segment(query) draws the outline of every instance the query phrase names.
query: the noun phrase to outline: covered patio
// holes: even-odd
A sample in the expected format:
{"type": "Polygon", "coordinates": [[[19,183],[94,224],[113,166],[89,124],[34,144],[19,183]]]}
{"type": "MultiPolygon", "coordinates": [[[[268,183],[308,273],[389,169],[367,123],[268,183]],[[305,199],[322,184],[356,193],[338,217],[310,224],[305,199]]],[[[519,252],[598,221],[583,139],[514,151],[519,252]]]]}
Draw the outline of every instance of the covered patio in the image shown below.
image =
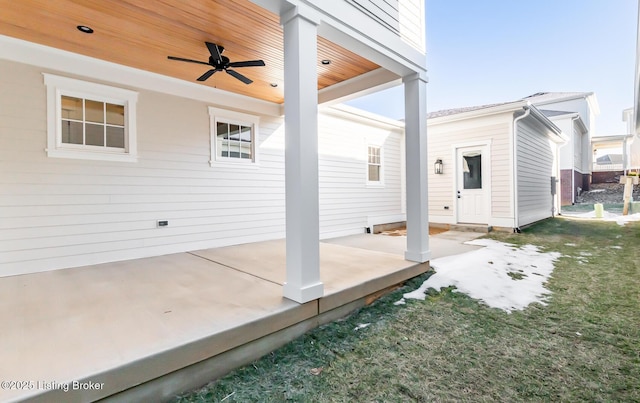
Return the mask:
{"type": "MultiPolygon", "coordinates": [[[[344,315],[391,287],[426,271],[431,254],[427,217],[426,82],[423,0],[394,0],[392,10],[380,10],[376,4],[311,0],[221,0],[193,3],[174,1],[144,4],[135,1],[19,3],[0,0],[7,12],[0,17],[0,55],[12,88],[2,97],[3,105],[25,103],[19,108],[11,108],[11,126],[2,127],[3,138],[20,139],[3,153],[4,212],[12,223],[4,229],[0,265],[1,318],[6,326],[0,338],[2,359],[0,400],[91,401],[107,398],[124,401],[156,401],[170,397],[262,355],[311,328],[344,315]],[[401,84],[404,88],[404,131],[401,145],[402,163],[397,164],[398,204],[382,212],[374,207],[358,225],[341,234],[362,232],[369,217],[391,216],[407,223],[407,236],[390,250],[377,246],[366,248],[319,240],[334,230],[321,234],[318,108],[373,91],[401,84]],[[126,145],[116,147],[123,161],[101,160],[111,152],[62,139],[62,96],[125,106],[126,145]],[[252,127],[254,152],[241,170],[208,147],[218,141],[216,114],[223,107],[228,124],[252,127]],[[203,64],[217,71],[223,58],[215,59],[210,44],[234,61],[264,66],[247,71],[253,84],[228,71],[204,81],[203,64]],[[61,83],[89,86],[79,94],[64,96],[56,86],[61,83]],[[73,156],[47,152],[57,147],[84,151],[73,156]],[[99,89],[127,90],[116,96],[93,94],[99,89]],[[264,142],[282,134],[282,143],[269,149],[264,142]],[[33,110],[39,115],[26,118],[21,113],[33,110]],[[196,63],[177,63],[179,57],[196,63]],[[28,21],[43,21],[35,27],[28,21]]],[[[335,193],[349,189],[341,182],[335,193]]]]}
{"type": "MultiPolygon", "coordinates": [[[[387,289],[428,270],[429,265],[406,261],[402,255],[407,238],[365,234],[328,240],[320,244],[321,278],[325,286],[325,296],[303,304],[282,297],[286,256],[284,240],[262,242],[4,278],[0,280],[0,290],[6,302],[0,310],[0,318],[6,325],[0,336],[0,354],[4,360],[0,375],[2,381],[21,381],[11,387],[5,384],[0,392],[0,401],[94,401],[108,397],[117,401],[155,401],[170,398],[181,391],[197,387],[282,345],[310,329],[341,317],[375,299],[387,289]]],[[[475,248],[461,243],[480,234],[449,231],[431,238],[435,256],[459,253],[475,248]]]]}

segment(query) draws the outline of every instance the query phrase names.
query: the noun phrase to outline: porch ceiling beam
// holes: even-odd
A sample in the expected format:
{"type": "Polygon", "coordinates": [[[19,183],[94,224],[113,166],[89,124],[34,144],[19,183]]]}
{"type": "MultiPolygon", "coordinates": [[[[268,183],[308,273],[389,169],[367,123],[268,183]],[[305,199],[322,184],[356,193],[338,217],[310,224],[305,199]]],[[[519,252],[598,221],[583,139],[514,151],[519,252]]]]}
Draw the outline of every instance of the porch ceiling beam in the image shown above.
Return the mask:
{"type": "Polygon", "coordinates": [[[375,92],[400,85],[401,83],[401,78],[395,74],[382,68],[380,68],[361,75],[324,88],[318,91],[319,96],[318,99],[319,104],[334,103],[339,103],[375,92]]]}

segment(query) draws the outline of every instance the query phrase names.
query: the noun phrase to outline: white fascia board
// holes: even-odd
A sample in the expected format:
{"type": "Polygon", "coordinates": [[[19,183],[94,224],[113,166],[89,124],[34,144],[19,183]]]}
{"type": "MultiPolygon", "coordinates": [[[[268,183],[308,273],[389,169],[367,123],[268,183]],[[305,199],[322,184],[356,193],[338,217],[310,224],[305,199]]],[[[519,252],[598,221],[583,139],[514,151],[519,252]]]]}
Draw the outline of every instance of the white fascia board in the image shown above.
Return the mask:
{"type": "Polygon", "coordinates": [[[554,116],[552,117],[548,117],[551,121],[555,123],[555,122],[567,119],[571,119],[571,120],[575,121],[582,133],[586,133],[589,131],[588,130],[581,116],[578,112],[570,112],[572,113],[568,113],[561,115],[554,116]]]}
{"type": "MultiPolygon", "coordinates": [[[[573,100],[583,99],[588,100],[588,97],[595,96],[593,92],[582,92],[576,94],[559,97],[542,101],[535,101],[534,104],[538,107],[545,105],[551,104],[555,104],[561,102],[565,102],[573,100]]],[[[597,105],[597,99],[594,104],[597,105]]]]}
{"type": "Polygon", "coordinates": [[[514,112],[522,108],[528,104],[526,101],[519,101],[496,106],[484,108],[466,112],[457,113],[439,117],[431,118],[427,120],[427,125],[430,126],[478,117],[483,117],[500,114],[508,112],[514,112]]]}
{"type": "Polygon", "coordinates": [[[384,116],[373,113],[357,108],[342,104],[336,104],[338,105],[324,106],[319,109],[324,113],[336,115],[351,120],[359,120],[365,123],[377,126],[382,128],[394,130],[404,130],[405,125],[403,121],[391,119],[384,116]]]}
{"type": "Polygon", "coordinates": [[[0,35],[0,59],[22,63],[86,78],[92,81],[106,82],[124,86],[158,92],[182,97],[197,100],[229,109],[235,109],[268,116],[281,116],[281,105],[253,98],[150,72],[54,48],[22,40],[0,35]],[[105,80],[105,77],[117,77],[117,81],[105,80]],[[224,104],[220,103],[220,99],[224,99],[224,104]]]}
{"type": "Polygon", "coordinates": [[[589,131],[586,125],[579,114],[575,117],[575,121],[579,127],[583,134],[588,132],[589,131]]]}
{"type": "Polygon", "coordinates": [[[336,103],[340,103],[372,93],[397,86],[402,84],[401,78],[395,74],[382,68],[380,68],[322,89],[318,91],[318,104],[336,103]]]}
{"type": "Polygon", "coordinates": [[[611,135],[595,136],[591,138],[591,143],[593,144],[600,143],[604,144],[609,143],[621,142],[622,141],[627,140],[633,137],[633,134],[626,134],[622,135],[611,135]]]}

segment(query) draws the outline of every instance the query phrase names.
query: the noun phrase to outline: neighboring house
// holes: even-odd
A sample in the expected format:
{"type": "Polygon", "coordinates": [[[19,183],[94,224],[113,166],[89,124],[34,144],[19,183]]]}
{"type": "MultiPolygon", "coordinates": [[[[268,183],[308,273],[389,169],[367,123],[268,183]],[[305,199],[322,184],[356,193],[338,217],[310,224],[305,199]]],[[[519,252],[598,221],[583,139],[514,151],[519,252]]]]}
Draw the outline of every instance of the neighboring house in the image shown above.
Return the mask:
{"type": "Polygon", "coordinates": [[[0,277],[286,237],[287,273],[284,296],[300,303],[324,295],[319,275],[319,238],[358,233],[373,225],[407,218],[408,228],[406,259],[425,263],[429,258],[426,197],[426,75],[424,41],[424,0],[386,0],[382,8],[375,2],[360,1],[278,0],[143,3],[119,0],[106,7],[99,2],[4,2],[0,29],[0,277]],[[317,107],[403,81],[405,92],[404,124],[342,108],[317,107]],[[266,67],[243,67],[227,75],[222,69],[204,82],[195,79],[213,68],[204,40],[224,46],[231,61],[264,60],[266,67]],[[170,55],[206,62],[199,64],[168,60],[170,55]],[[250,86],[236,79],[239,72],[254,81],[250,86]]]}
{"type": "Polygon", "coordinates": [[[558,160],[558,147],[566,141],[561,131],[541,111],[525,100],[507,103],[440,111],[428,114],[428,149],[431,168],[429,176],[429,218],[431,223],[452,225],[459,224],[475,224],[488,227],[508,228],[517,231],[523,226],[554,215],[558,210],[558,202],[553,181],[559,175],[558,160]],[[441,173],[436,172],[441,167],[441,173]]]}
{"type": "Polygon", "coordinates": [[[540,92],[522,99],[530,102],[543,112],[547,117],[567,135],[568,139],[567,143],[560,148],[560,169],[561,205],[570,205],[574,203],[579,191],[588,190],[591,182],[592,164],[592,156],[591,138],[595,132],[595,118],[599,113],[599,108],[595,94],[591,92],[540,92]]]}
{"type": "Polygon", "coordinates": [[[591,139],[592,150],[595,160],[593,163],[592,183],[616,182],[621,174],[622,176],[628,168],[629,163],[628,154],[630,143],[632,139],[632,135],[627,134],[623,135],[598,136],[591,139]]]}

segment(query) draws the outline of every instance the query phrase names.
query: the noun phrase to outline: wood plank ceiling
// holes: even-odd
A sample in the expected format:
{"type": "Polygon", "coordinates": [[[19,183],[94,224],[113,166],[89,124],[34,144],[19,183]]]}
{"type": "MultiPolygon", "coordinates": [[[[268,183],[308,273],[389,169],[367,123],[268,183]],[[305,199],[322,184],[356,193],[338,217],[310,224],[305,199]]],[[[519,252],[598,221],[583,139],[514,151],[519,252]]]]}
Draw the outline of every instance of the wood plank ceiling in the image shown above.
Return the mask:
{"type": "MultiPolygon", "coordinates": [[[[0,34],[192,82],[208,69],[205,65],[168,60],[169,55],[207,62],[209,54],[204,42],[209,41],[225,47],[224,55],[232,61],[263,59],[266,67],[244,67],[236,70],[254,81],[248,86],[227,74],[219,72],[201,84],[272,102],[282,103],[284,74],[283,59],[283,35],[278,16],[246,0],[18,0],[0,0],[0,34]],[[78,24],[91,27],[95,32],[87,35],[77,29],[78,24]]],[[[318,90],[376,69],[377,65],[318,36],[318,90]],[[332,61],[329,65],[320,64],[323,59],[332,61]]]]}

